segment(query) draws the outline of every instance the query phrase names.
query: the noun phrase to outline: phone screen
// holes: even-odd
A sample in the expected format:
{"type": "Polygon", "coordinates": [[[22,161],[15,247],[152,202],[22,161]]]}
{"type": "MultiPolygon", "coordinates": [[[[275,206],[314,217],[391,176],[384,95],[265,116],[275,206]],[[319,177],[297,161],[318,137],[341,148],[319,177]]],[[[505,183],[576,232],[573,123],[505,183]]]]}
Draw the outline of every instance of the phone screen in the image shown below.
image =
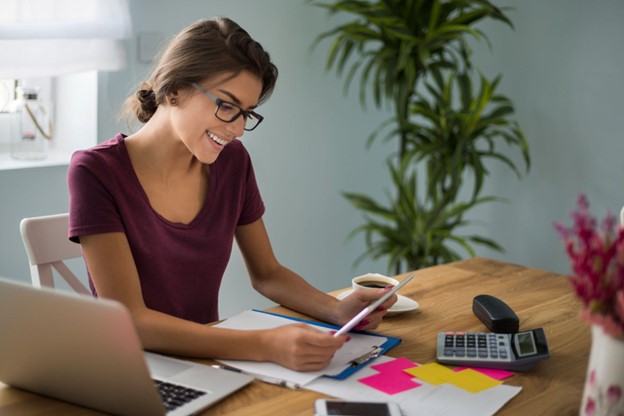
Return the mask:
{"type": "Polygon", "coordinates": [[[327,410],[327,415],[370,416],[391,416],[389,409],[387,404],[383,403],[352,402],[328,401],[326,402],[327,410]]]}

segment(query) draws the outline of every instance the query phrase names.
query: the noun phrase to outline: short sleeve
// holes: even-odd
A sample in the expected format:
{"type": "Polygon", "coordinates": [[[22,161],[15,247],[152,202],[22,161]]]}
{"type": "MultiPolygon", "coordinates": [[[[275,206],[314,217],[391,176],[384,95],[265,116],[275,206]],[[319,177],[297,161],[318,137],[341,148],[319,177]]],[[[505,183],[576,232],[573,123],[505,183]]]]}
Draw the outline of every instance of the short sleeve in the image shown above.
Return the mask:
{"type": "Polygon", "coordinates": [[[243,158],[246,171],[244,186],[244,195],[243,204],[240,217],[238,221],[237,225],[246,225],[254,222],[261,218],[265,211],[265,207],[258,187],[251,159],[246,149],[241,146],[243,153],[243,158]]]}
{"type": "Polygon", "coordinates": [[[81,235],[95,234],[108,232],[123,231],[123,227],[113,194],[115,190],[115,180],[109,166],[96,153],[87,151],[77,151],[72,157],[68,171],[69,205],[69,225],[68,236],[70,240],[78,243],[81,235]]]}

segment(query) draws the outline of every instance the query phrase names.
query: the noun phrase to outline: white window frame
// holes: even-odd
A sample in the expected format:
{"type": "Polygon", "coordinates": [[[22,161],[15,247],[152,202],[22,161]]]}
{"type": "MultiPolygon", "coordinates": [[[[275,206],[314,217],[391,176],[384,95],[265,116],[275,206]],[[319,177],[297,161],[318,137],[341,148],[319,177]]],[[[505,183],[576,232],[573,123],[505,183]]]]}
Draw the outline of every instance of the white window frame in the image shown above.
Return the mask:
{"type": "Polygon", "coordinates": [[[11,137],[7,114],[0,113],[0,170],[25,167],[67,164],[73,151],[97,144],[97,70],[119,70],[126,66],[125,41],[132,37],[132,24],[127,0],[2,0],[0,19],[0,50],[5,64],[0,67],[0,78],[18,78],[22,87],[40,87],[40,100],[52,119],[53,127],[53,137],[49,144],[48,158],[41,161],[15,161],[10,158],[10,145],[11,137]]]}

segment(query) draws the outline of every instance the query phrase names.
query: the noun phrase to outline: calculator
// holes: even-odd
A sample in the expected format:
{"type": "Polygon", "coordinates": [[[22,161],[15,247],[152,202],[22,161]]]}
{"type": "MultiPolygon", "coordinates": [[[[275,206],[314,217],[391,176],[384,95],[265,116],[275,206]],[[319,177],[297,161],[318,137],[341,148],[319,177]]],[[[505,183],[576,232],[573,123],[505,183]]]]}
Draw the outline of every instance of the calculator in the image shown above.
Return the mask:
{"type": "Polygon", "coordinates": [[[482,332],[438,332],[436,359],[439,363],[447,364],[478,367],[503,369],[514,371],[528,371],[536,362],[546,359],[550,356],[545,331],[541,328],[517,333],[509,334],[482,332]]]}

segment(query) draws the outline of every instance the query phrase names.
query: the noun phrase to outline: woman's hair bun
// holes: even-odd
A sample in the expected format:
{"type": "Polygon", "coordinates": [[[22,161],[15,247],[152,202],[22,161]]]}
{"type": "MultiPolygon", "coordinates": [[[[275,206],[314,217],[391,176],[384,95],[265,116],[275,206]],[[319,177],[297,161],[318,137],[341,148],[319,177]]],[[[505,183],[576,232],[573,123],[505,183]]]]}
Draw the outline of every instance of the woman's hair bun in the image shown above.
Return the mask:
{"type": "Polygon", "coordinates": [[[148,89],[141,89],[137,91],[137,97],[142,104],[144,104],[155,103],[155,94],[153,90],[152,89],[146,90],[148,89]]]}
{"type": "Polygon", "coordinates": [[[153,115],[156,111],[158,105],[156,101],[156,96],[154,91],[148,83],[144,83],[139,89],[136,93],[136,99],[138,100],[139,104],[138,108],[136,108],[136,116],[142,123],[146,123],[153,115]]]}

